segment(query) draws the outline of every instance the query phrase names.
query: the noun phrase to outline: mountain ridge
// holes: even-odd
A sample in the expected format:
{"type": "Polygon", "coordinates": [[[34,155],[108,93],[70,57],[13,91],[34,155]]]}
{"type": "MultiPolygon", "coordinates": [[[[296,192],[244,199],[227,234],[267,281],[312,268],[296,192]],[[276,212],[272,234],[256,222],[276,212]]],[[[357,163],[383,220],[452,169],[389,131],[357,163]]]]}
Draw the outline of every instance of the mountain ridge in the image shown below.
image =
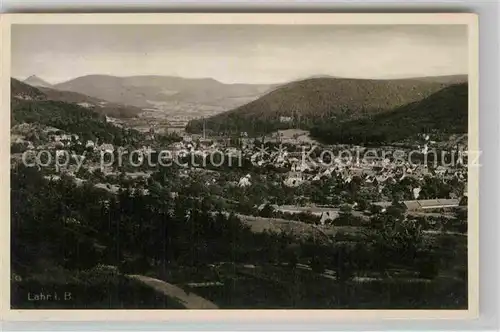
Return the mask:
{"type": "Polygon", "coordinates": [[[25,83],[35,87],[52,87],[52,84],[51,84],[46,81],[35,75],[32,75],[22,81],[25,83]]]}
{"type": "Polygon", "coordinates": [[[468,83],[459,83],[450,85],[423,99],[397,108],[392,111],[378,114],[370,118],[354,120],[341,123],[328,122],[311,128],[311,136],[327,143],[342,143],[349,144],[372,143],[387,143],[401,141],[411,137],[416,138],[419,133],[433,133],[434,135],[467,133],[468,127],[468,83]]]}
{"type": "MultiPolygon", "coordinates": [[[[205,119],[206,128],[217,132],[224,131],[239,132],[264,133],[293,126],[310,127],[321,123],[326,120],[343,121],[366,117],[378,113],[392,110],[403,105],[419,101],[451,84],[435,82],[429,78],[421,79],[404,79],[386,80],[338,78],[310,78],[304,80],[296,81],[276,87],[275,89],[256,100],[226,112],[205,119]],[[281,117],[292,118],[291,123],[282,123],[281,117]]],[[[188,125],[187,130],[191,132],[199,132],[202,128],[202,121],[193,119],[188,125]]]]}
{"type": "Polygon", "coordinates": [[[53,85],[56,89],[81,93],[112,102],[140,107],[151,107],[154,102],[185,102],[215,105],[229,108],[239,105],[237,99],[243,97],[256,98],[269,90],[273,85],[257,84],[226,84],[211,78],[185,78],[173,76],[149,75],[127,76],[121,77],[109,75],[86,75],[53,85]]]}
{"type": "Polygon", "coordinates": [[[44,100],[59,101],[76,104],[92,110],[98,113],[119,118],[126,118],[135,117],[144,110],[136,107],[109,102],[82,94],[70,91],[62,91],[47,87],[36,87],[11,77],[11,96],[15,99],[21,99],[44,100]]]}

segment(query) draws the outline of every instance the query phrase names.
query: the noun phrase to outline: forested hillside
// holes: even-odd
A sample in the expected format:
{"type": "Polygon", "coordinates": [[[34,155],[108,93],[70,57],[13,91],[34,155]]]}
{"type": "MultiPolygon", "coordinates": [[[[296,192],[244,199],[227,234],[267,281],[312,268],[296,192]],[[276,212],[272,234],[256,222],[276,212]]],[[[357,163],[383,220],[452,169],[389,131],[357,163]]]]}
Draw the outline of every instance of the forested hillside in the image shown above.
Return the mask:
{"type": "MultiPolygon", "coordinates": [[[[278,87],[273,91],[254,101],[230,111],[206,119],[206,128],[216,132],[225,131],[236,132],[263,133],[292,126],[307,129],[327,121],[344,121],[353,119],[364,118],[410,103],[418,101],[447,86],[447,84],[423,80],[402,79],[398,80],[381,80],[330,78],[314,78],[295,82],[278,87]],[[291,121],[283,123],[279,117],[292,117],[291,121]]],[[[193,120],[188,125],[187,130],[191,132],[201,132],[203,124],[201,120],[193,120]]]]}
{"type": "Polygon", "coordinates": [[[38,89],[12,79],[11,102],[11,127],[21,123],[32,123],[55,127],[69,133],[79,135],[84,142],[86,139],[94,140],[98,138],[100,142],[108,142],[120,145],[137,143],[143,135],[134,130],[120,128],[106,122],[106,117],[103,115],[76,104],[50,100],[45,100],[46,96],[38,89]]]}
{"type": "Polygon", "coordinates": [[[141,113],[142,109],[137,107],[109,102],[101,99],[88,96],[77,92],[57,90],[51,87],[43,86],[36,87],[22,82],[11,77],[11,94],[14,103],[18,100],[42,100],[59,101],[69,103],[80,103],[86,106],[85,108],[89,109],[97,113],[119,118],[129,118],[134,117],[141,113]]]}
{"type": "Polygon", "coordinates": [[[450,86],[428,97],[421,101],[402,106],[391,112],[375,115],[369,118],[339,123],[335,121],[330,121],[311,129],[311,135],[325,142],[332,143],[384,143],[398,141],[413,137],[420,133],[427,132],[451,134],[466,133],[468,129],[468,83],[463,83],[450,86]]]}

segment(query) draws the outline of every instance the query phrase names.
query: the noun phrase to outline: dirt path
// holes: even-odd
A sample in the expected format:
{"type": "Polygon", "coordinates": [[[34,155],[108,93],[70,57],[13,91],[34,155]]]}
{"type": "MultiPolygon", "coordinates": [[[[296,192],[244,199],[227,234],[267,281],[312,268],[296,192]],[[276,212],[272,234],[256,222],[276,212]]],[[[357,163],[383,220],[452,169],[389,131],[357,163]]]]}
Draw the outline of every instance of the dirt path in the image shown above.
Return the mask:
{"type": "Polygon", "coordinates": [[[218,309],[217,305],[193,293],[186,293],[183,289],[179,287],[161,280],[145,276],[139,275],[128,275],[128,277],[139,281],[159,292],[176,300],[186,307],[188,309],[218,309]]]}

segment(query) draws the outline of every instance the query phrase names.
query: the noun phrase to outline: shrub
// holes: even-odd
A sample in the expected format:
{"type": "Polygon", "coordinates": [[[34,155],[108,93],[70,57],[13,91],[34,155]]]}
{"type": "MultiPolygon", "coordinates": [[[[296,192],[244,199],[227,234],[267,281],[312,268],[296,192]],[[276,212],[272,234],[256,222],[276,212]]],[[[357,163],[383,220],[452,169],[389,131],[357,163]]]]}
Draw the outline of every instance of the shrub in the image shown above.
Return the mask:
{"type": "Polygon", "coordinates": [[[335,219],[332,223],[333,225],[338,226],[360,226],[363,224],[363,220],[361,217],[350,215],[352,214],[341,213],[338,218],[335,219]]]}
{"type": "Polygon", "coordinates": [[[259,216],[263,217],[268,218],[272,217],[274,213],[274,209],[272,205],[268,204],[266,204],[259,212],[259,216]]]}
{"type": "Polygon", "coordinates": [[[434,279],[438,275],[439,271],[439,265],[437,257],[428,252],[423,252],[419,253],[419,257],[416,261],[416,267],[420,278],[430,279],[434,279]]]}
{"type": "Polygon", "coordinates": [[[15,143],[11,144],[11,153],[21,153],[27,150],[27,148],[25,144],[21,143],[15,143]]]}
{"type": "Polygon", "coordinates": [[[382,269],[382,266],[403,264],[413,266],[417,253],[423,249],[425,245],[421,226],[413,220],[396,220],[390,216],[386,215],[378,220],[380,228],[373,232],[371,239],[372,244],[377,254],[382,269]]]}
{"type": "Polygon", "coordinates": [[[382,207],[379,206],[374,204],[371,204],[369,207],[370,212],[373,214],[377,214],[381,212],[382,208],[382,207]]]}

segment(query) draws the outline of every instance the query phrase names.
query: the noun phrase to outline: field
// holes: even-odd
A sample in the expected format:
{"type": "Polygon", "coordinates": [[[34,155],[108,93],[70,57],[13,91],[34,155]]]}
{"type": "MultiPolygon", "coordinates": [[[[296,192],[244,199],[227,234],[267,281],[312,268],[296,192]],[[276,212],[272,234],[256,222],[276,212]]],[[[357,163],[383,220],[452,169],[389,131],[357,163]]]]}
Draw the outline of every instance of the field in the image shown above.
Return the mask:
{"type": "Polygon", "coordinates": [[[268,218],[245,215],[238,215],[242,222],[250,226],[252,231],[258,233],[266,231],[277,232],[277,233],[284,232],[295,235],[302,238],[305,238],[313,236],[318,236],[318,238],[328,240],[328,237],[336,233],[334,228],[323,229],[317,226],[298,221],[289,220],[277,218],[268,218]]]}

